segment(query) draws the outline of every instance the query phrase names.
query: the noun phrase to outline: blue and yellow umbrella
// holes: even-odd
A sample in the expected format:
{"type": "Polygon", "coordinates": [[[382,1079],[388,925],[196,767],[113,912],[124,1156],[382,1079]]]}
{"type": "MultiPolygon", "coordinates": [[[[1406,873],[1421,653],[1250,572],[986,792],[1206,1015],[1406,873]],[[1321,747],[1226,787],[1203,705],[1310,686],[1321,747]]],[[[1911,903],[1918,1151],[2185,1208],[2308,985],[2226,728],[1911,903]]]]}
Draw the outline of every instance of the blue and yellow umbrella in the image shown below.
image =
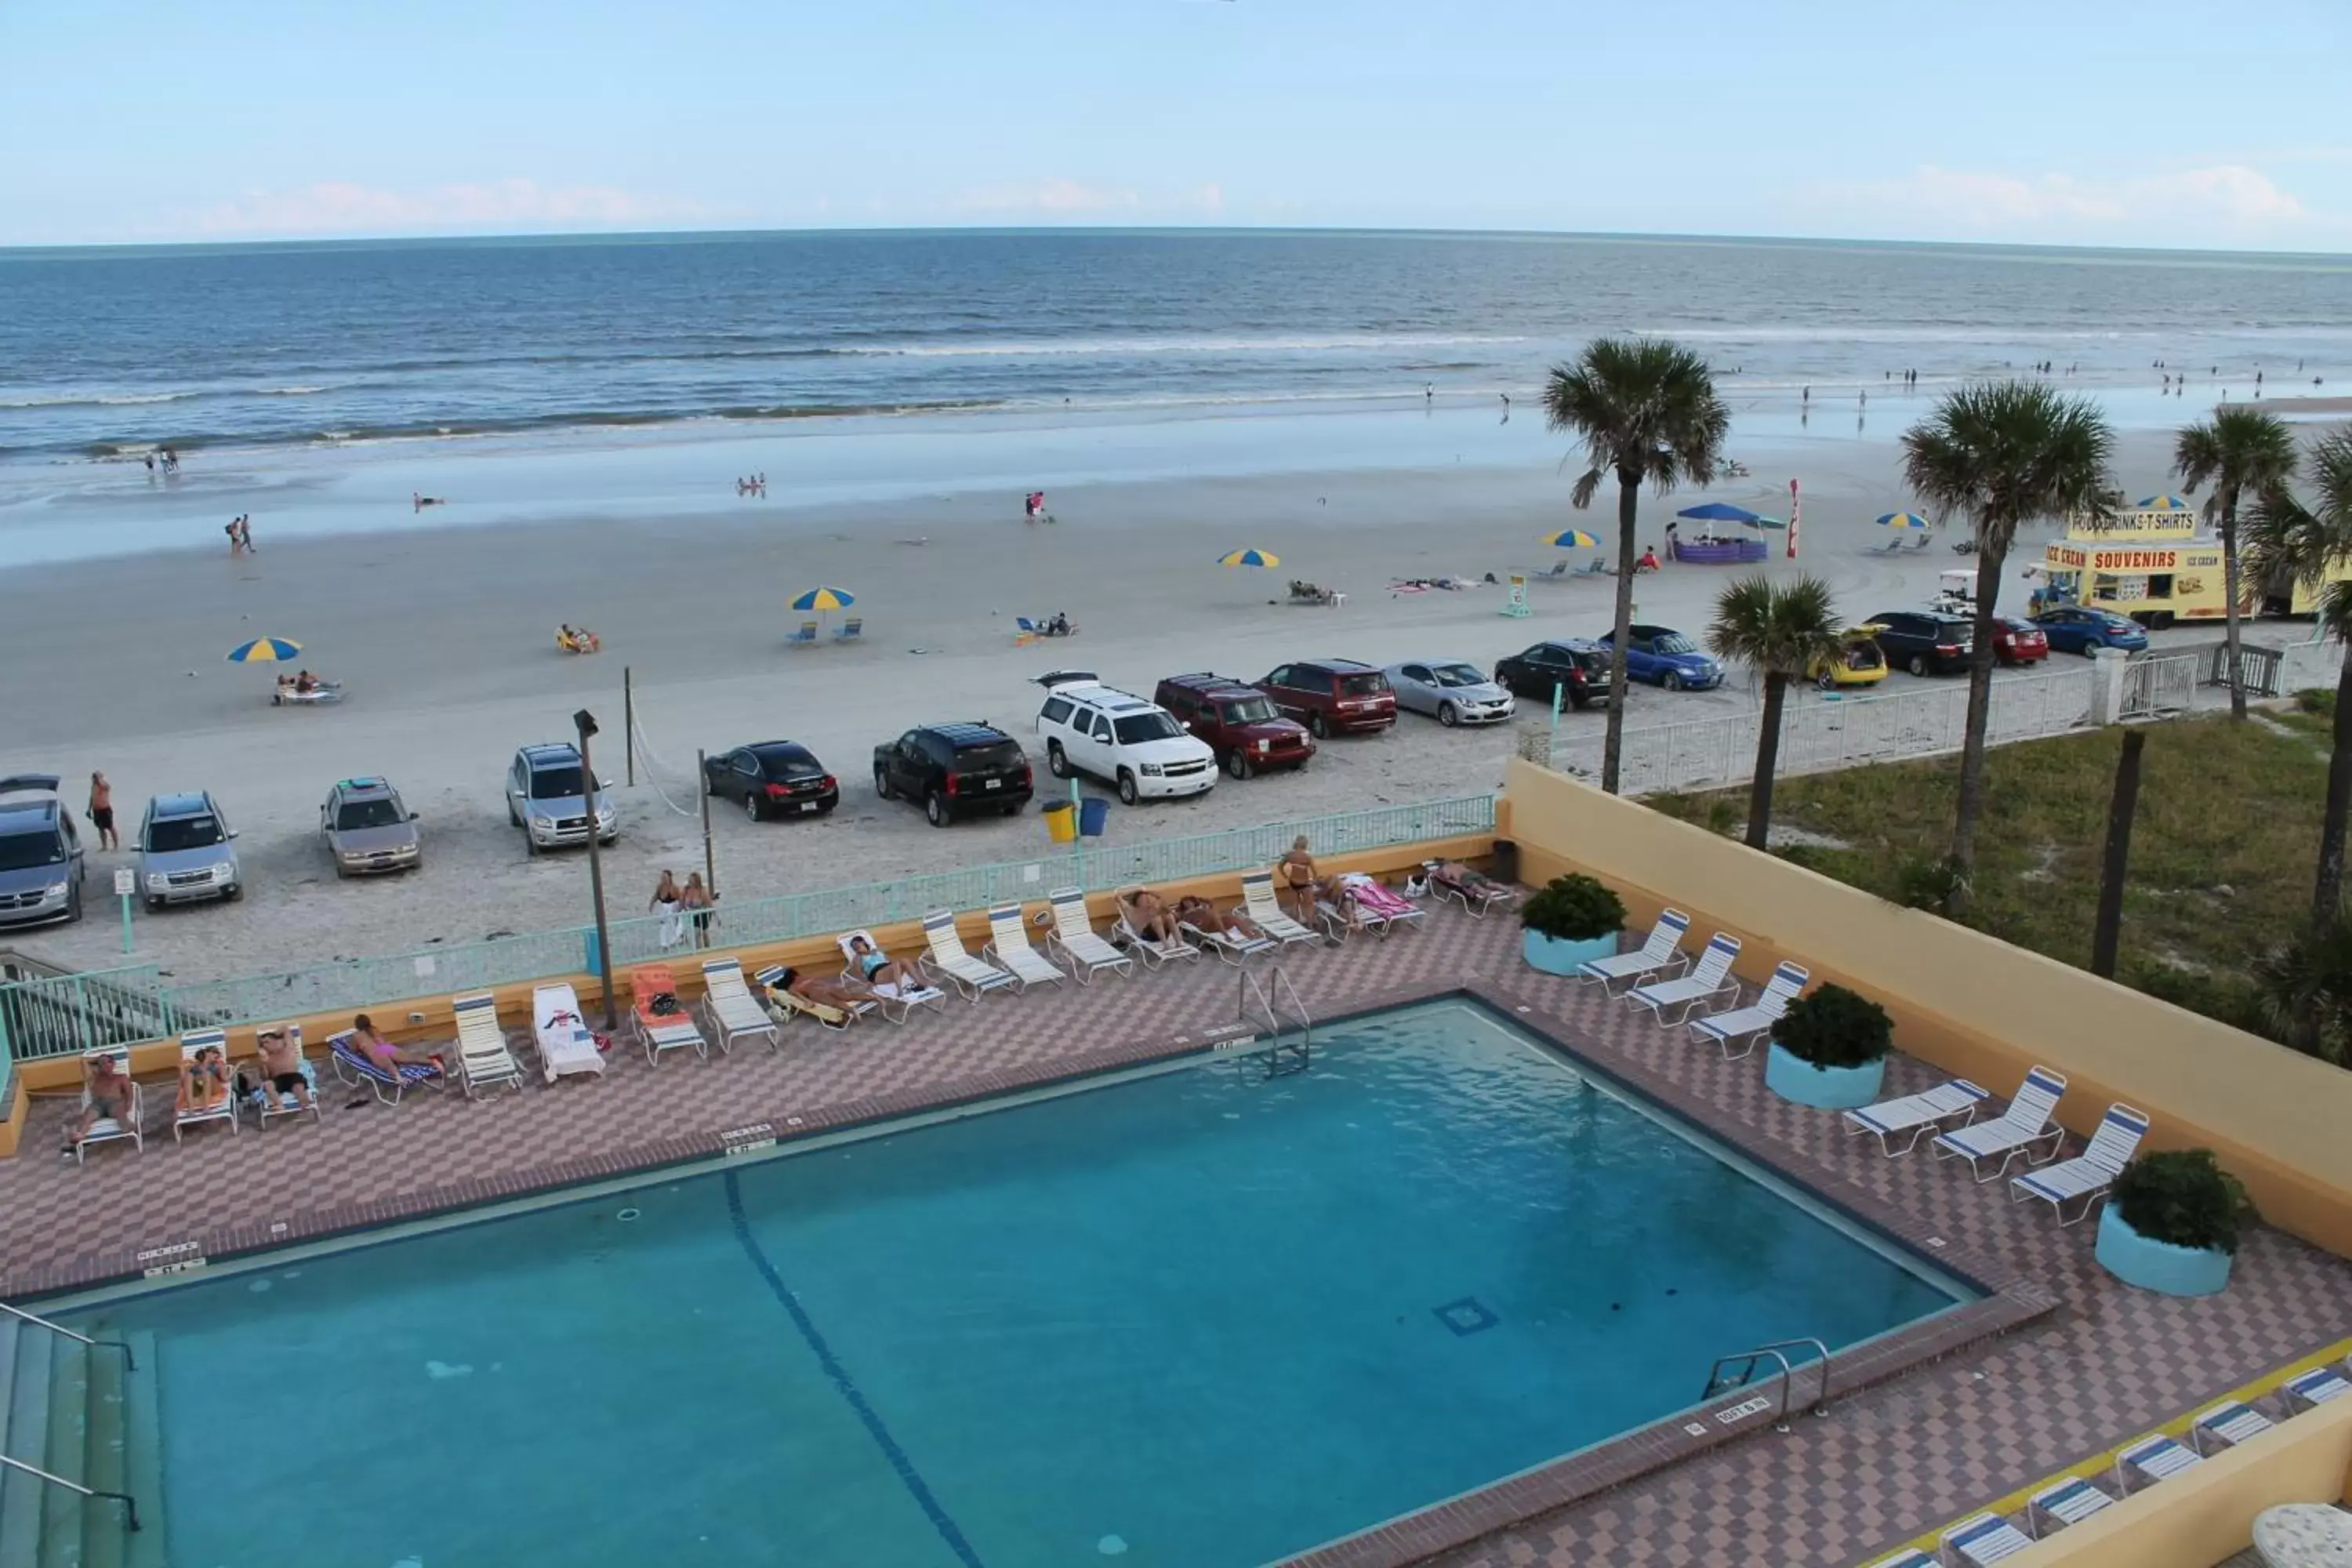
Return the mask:
{"type": "Polygon", "coordinates": [[[1218,558],[1218,564],[1230,567],[1250,567],[1271,568],[1280,565],[1280,558],[1273,552],[1252,548],[1237,550],[1218,558]]]}
{"type": "Polygon", "coordinates": [[[1544,542],[1559,548],[1599,548],[1599,542],[1593,535],[1573,528],[1542,536],[1544,542]]]}
{"type": "Polygon", "coordinates": [[[278,637],[265,637],[239,645],[226,655],[227,661],[240,663],[292,661],[300,654],[301,645],[290,639],[278,637]]]}
{"type": "Polygon", "coordinates": [[[2171,494],[2159,494],[2141,499],[2137,504],[2137,510],[2143,510],[2168,511],[2195,510],[2191,502],[2179,496],[2171,494]]]}
{"type": "Polygon", "coordinates": [[[1906,511],[1896,511],[1883,515],[1875,520],[1878,525],[1899,531],[1927,531],[1934,528],[1934,522],[1921,515],[1906,511]]]}
{"type": "Polygon", "coordinates": [[[847,590],[828,586],[819,586],[806,591],[792,601],[789,607],[798,612],[826,611],[847,608],[856,603],[855,595],[847,590]]]}

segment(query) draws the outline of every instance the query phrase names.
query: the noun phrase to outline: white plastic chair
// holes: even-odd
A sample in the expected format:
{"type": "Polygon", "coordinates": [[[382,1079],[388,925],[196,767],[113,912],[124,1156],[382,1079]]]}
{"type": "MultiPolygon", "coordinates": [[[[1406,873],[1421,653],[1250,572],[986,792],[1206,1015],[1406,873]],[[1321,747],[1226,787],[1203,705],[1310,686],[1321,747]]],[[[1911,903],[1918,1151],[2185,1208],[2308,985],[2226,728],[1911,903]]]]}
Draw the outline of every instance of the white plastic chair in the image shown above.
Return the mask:
{"type": "Polygon", "coordinates": [[[740,1037],[761,1037],[774,1049],[780,1042],[776,1023],[749,993],[739,958],[707,959],[700,963],[705,985],[705,1012],[723,1051],[731,1050],[732,1040],[740,1037]]]}
{"type": "Polygon", "coordinates": [[[519,1091],[522,1089],[522,1071],[509,1047],[497,1017],[495,995],[486,993],[452,999],[452,1008],[457,1032],[457,1057],[461,1085],[467,1099],[474,1099],[477,1090],[504,1083],[519,1091]]]}
{"type": "Polygon", "coordinates": [[[176,1143],[186,1128],[214,1121],[226,1121],[234,1134],[237,1128],[236,1103],[234,1081],[226,1066],[226,1032],[219,1027],[185,1033],[181,1037],[180,1056],[183,1072],[205,1051],[217,1052],[221,1063],[217,1098],[200,1106],[181,1108],[175,1104],[173,1131],[176,1143]]]}
{"type": "Polygon", "coordinates": [[[1082,889],[1065,888],[1047,894],[1054,922],[1046,942],[1049,952],[1058,952],[1068,963],[1082,984],[1090,984],[1094,974],[1107,971],[1133,977],[1134,961],[1094,931],[1082,889]]]}
{"type": "Polygon", "coordinates": [[[973,955],[963,946],[953,910],[941,908],[924,916],[921,922],[929,950],[923,963],[952,984],[968,1000],[976,1004],[983,994],[1014,985],[1013,975],[973,955]]]}
{"type": "Polygon", "coordinates": [[[1739,1059],[1752,1054],[1759,1040],[1784,1016],[1788,1005],[1797,997],[1810,979],[1810,971],[1791,961],[1780,963],[1755,1004],[1687,1020],[1687,1027],[1695,1037],[1718,1044],[1727,1060],[1739,1059]],[[1733,1044],[1745,1041],[1736,1051],[1733,1044]]]}
{"type": "Polygon", "coordinates": [[[2135,1152],[2148,1128],[2147,1115],[2121,1103],[2111,1105],[2084,1154],[2011,1179],[2011,1201],[2037,1199],[2050,1203],[2063,1226],[2072,1226],[2086,1218],[2135,1152]],[[2072,1220],[2064,1216],[2064,1205],[2079,1198],[2084,1205],[2072,1220]]]}
{"type": "Polygon", "coordinates": [[[1870,1133],[1877,1137],[1883,1153],[1890,1158],[1909,1152],[1927,1132],[1945,1131],[1945,1124],[1956,1116],[1963,1118],[1963,1125],[1972,1121],[1978,1110],[1990,1096],[1988,1091],[1966,1079],[1954,1079],[1920,1093],[1892,1099],[1842,1113],[1850,1134],[1870,1133]],[[1906,1139],[1900,1149],[1893,1147],[1892,1139],[1898,1137],[1906,1139]]]}
{"type": "Polygon", "coordinates": [[[1068,976],[1029,942],[1021,904],[1014,903],[992,907],[988,916],[992,935],[982,950],[982,958],[1009,973],[1023,990],[1039,982],[1061,985],[1068,976]]]}
{"type": "Polygon", "coordinates": [[[1680,945],[1688,930],[1690,916],[1672,908],[1664,910],[1640,950],[1581,963],[1576,975],[1582,984],[1601,984],[1605,991],[1618,980],[1642,981],[1653,976],[1670,977],[1686,969],[1691,961],[1680,945]]]}
{"type": "Polygon", "coordinates": [[[1937,1134],[1930,1148],[1937,1159],[1966,1158],[1979,1184],[1999,1178],[2021,1154],[2033,1163],[2045,1163],[2055,1158],[2063,1142],[2063,1130],[2052,1120],[2068,1082],[2062,1074],[2037,1065],[2030,1069],[2015,1098],[2000,1117],[1937,1134]],[[1983,1163],[1999,1157],[1991,1175],[1983,1174],[1983,1163]],[[2049,1152],[2034,1161],[2032,1150],[2046,1142],[2049,1152]]]}
{"type": "Polygon", "coordinates": [[[1685,1022],[1692,1011],[1701,1005],[1727,996],[1737,997],[1738,983],[1730,969],[1740,950],[1740,939],[1720,931],[1711,937],[1696,967],[1687,975],[1641,984],[1624,994],[1629,1005],[1649,1008],[1659,1026],[1667,1026],[1666,1009],[1678,1009],[1673,1023],[1685,1022]]]}

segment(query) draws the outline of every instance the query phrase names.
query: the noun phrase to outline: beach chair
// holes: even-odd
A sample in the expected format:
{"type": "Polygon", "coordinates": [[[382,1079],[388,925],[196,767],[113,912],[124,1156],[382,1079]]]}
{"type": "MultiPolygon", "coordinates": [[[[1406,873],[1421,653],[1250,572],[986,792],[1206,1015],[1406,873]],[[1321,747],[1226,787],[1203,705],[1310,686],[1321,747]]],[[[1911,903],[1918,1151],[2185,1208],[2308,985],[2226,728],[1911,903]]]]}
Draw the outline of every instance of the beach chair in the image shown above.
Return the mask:
{"type": "Polygon", "coordinates": [[[2084,1154],[2011,1179],[2011,1201],[2036,1199],[2051,1203],[2063,1226],[2083,1221],[2109,1189],[2116,1174],[2132,1157],[2149,1126],[2147,1114],[2119,1103],[2111,1105],[2084,1154]],[[2072,1220],[2064,1217],[2064,1204],[2080,1198],[2084,1205],[2072,1220]]]}
{"type": "Polygon", "coordinates": [[[1744,1058],[1783,1016],[1789,1004],[1798,996],[1810,979],[1809,970],[1792,962],[1782,961],[1754,1004],[1686,1020],[1686,1026],[1695,1038],[1717,1043],[1727,1061],[1744,1058]],[[1735,1051],[1735,1042],[1745,1042],[1735,1051]]]}
{"type": "Polygon", "coordinates": [[[1269,938],[1283,945],[1317,940],[1317,933],[1282,910],[1275,896],[1272,871],[1262,871],[1244,875],[1241,879],[1244,910],[1252,921],[1269,938]]]}
{"type": "Polygon", "coordinates": [[[2200,1456],[2210,1457],[2210,1444],[2232,1447],[2272,1429],[2274,1424],[2265,1415],[2242,1401],[2224,1401],[2195,1415],[2189,1426],[2191,1443],[2200,1456]]]}
{"type": "Polygon", "coordinates": [[[814,646],[818,640],[818,623],[813,619],[803,623],[796,631],[787,636],[784,641],[788,647],[803,647],[814,646]]]}
{"type": "Polygon", "coordinates": [[[1576,973],[1580,984],[1601,984],[1605,992],[1618,980],[1645,981],[1653,977],[1672,977],[1685,971],[1692,961],[1680,945],[1688,930],[1690,916],[1671,907],[1663,910],[1640,950],[1580,963],[1576,973]]]}
{"type": "Polygon", "coordinates": [[[2038,1065],[2030,1069],[2015,1098],[2000,1117],[1936,1134],[1930,1149],[1937,1159],[1966,1158],[1979,1184],[2000,1178],[2013,1159],[2022,1155],[2034,1164],[2054,1160],[2063,1141],[2063,1130],[2052,1120],[2068,1082],[2063,1075],[2038,1065]],[[2035,1161],[2032,1151],[2043,1142],[2049,1143],[2049,1151],[2035,1161]],[[1983,1173],[1984,1161],[1999,1158],[1990,1176],[1983,1173]]]}
{"type": "Polygon", "coordinates": [[[1020,903],[994,906],[988,911],[992,935],[982,951],[982,958],[1011,973],[1022,990],[1036,983],[1063,984],[1068,976],[1030,943],[1020,903]]]}
{"type": "Polygon", "coordinates": [[[724,1051],[731,1051],[732,1039],[740,1037],[762,1037],[774,1050],[779,1044],[777,1025],[748,990],[739,958],[704,960],[701,966],[705,986],[704,1007],[714,1036],[724,1051]]]}
{"type": "Polygon", "coordinates": [[[180,1141],[184,1129],[214,1121],[226,1121],[234,1134],[237,1128],[236,1107],[234,1081],[226,1066],[226,1032],[218,1027],[183,1034],[180,1043],[180,1058],[184,1080],[186,1068],[210,1052],[220,1067],[216,1084],[199,1103],[175,1104],[173,1130],[175,1142],[180,1141]]]}
{"type": "Polygon", "coordinates": [[[1877,1137],[1884,1155],[1891,1158],[1909,1152],[1927,1132],[1945,1131],[1945,1123],[1955,1116],[1963,1118],[1962,1125],[1972,1122],[1977,1110],[1990,1096],[1988,1091],[1966,1079],[1954,1079],[1920,1093],[1893,1099],[1842,1113],[1850,1134],[1869,1133],[1877,1137]],[[1900,1149],[1894,1147],[1891,1141],[1899,1135],[1906,1139],[1900,1149]]]}
{"type": "Polygon", "coordinates": [[[509,1047],[496,1012],[496,999],[490,993],[452,998],[451,1004],[457,1031],[457,1057],[459,1081],[467,1099],[475,1099],[477,1091],[503,1083],[520,1092],[523,1072],[509,1047]]]}
{"type": "Polygon", "coordinates": [[[355,1031],[347,1029],[329,1037],[330,1062],[340,1080],[348,1085],[369,1084],[380,1102],[397,1105],[408,1089],[423,1086],[437,1088],[446,1076],[441,1066],[425,1063],[399,1063],[396,1075],[388,1074],[353,1045],[355,1031]]]}
{"type": "Polygon", "coordinates": [[[925,915],[921,922],[929,947],[926,956],[917,962],[929,972],[943,977],[975,1005],[984,994],[1015,985],[1015,976],[971,954],[963,945],[953,910],[940,908],[925,915]]]}
{"type": "Polygon", "coordinates": [[[132,1142],[139,1152],[143,1152],[143,1100],[142,1088],[135,1079],[129,1079],[131,1058],[126,1046],[95,1047],[83,1053],[84,1085],[79,1110],[89,1111],[92,1102],[89,1081],[95,1060],[102,1057],[111,1058],[128,1081],[130,1116],[128,1125],[112,1116],[99,1119],[73,1147],[77,1164],[80,1163],[88,1147],[94,1143],[127,1140],[132,1142]]]}
{"type": "Polygon", "coordinates": [[[862,618],[849,618],[835,631],[833,639],[838,644],[862,641],[862,618]]]}
{"type": "Polygon", "coordinates": [[[665,1052],[690,1048],[707,1061],[709,1045],[678,995],[674,973],[669,964],[645,964],[628,972],[635,1025],[649,1064],[655,1064],[665,1052]],[[656,1011],[661,997],[670,998],[667,1010],[656,1011]]]}
{"type": "Polygon", "coordinates": [[[2034,1492],[2029,1499],[2023,1514],[2029,1531],[2038,1538],[2046,1532],[2036,1527],[2037,1518],[2055,1521],[2061,1527],[2078,1523],[2111,1505],[2116,1499],[2088,1479],[2071,1476],[2034,1492]]]}
{"type": "Polygon", "coordinates": [[[1682,1023],[1700,1005],[1727,996],[1736,999],[1739,984],[1730,969],[1740,950],[1740,939],[1719,931],[1710,938],[1696,966],[1684,975],[1638,985],[1623,994],[1630,1006],[1648,1007],[1658,1026],[1667,1026],[1666,1009],[1678,1008],[1674,1023],[1682,1023]]]}
{"type": "MultiPolygon", "coordinates": [[[[2281,1386],[2284,1393],[2304,1408],[2313,1408],[2352,1392],[2352,1381],[2347,1381],[2336,1365],[2331,1364],[2315,1368],[2285,1381],[2281,1386]]],[[[2346,1363],[2346,1370],[2352,1370],[2352,1363],[2346,1363]]]]}
{"type": "Polygon", "coordinates": [[[2160,1432],[2118,1449],[2115,1461],[2114,1473],[2118,1490],[2129,1495],[2128,1473],[2136,1469],[2152,1482],[2161,1481],[2203,1462],[2196,1450],[2160,1432]]]}
{"type": "Polygon", "coordinates": [[[1964,1563],[1973,1564],[1989,1564],[2004,1560],[2030,1549],[2032,1540],[1999,1515],[1986,1511],[1943,1531],[1939,1543],[1946,1552],[1956,1552],[1964,1563]]]}
{"type": "Polygon", "coordinates": [[[1369,929],[1384,937],[1399,927],[1411,928],[1423,919],[1423,911],[1367,873],[1354,872],[1342,875],[1338,880],[1353,906],[1353,919],[1329,901],[1318,900],[1318,909],[1326,924],[1342,941],[1349,929],[1369,929]]]}
{"type": "Polygon", "coordinates": [[[1472,918],[1483,918],[1489,910],[1498,903],[1507,903],[1513,895],[1508,888],[1482,877],[1475,880],[1464,880],[1443,874],[1443,861],[1424,862],[1423,870],[1433,889],[1441,897],[1454,900],[1472,918]]]}
{"type": "Polygon", "coordinates": [[[1234,965],[1244,965],[1249,958],[1278,950],[1280,944],[1267,937],[1244,935],[1236,929],[1220,927],[1213,929],[1201,927],[1193,922],[1179,921],[1179,934],[1218,958],[1220,962],[1234,965]]]}
{"type": "Polygon", "coordinates": [[[1083,985],[1088,984],[1096,973],[1107,971],[1133,977],[1133,960],[1093,931],[1083,889],[1065,888],[1047,894],[1054,923],[1046,942],[1048,953],[1058,953],[1083,985]]]}
{"type": "Polygon", "coordinates": [[[785,1025],[801,1016],[810,1017],[824,1028],[838,1031],[848,1029],[856,1019],[871,1010],[872,1005],[862,1002],[848,1011],[798,995],[786,989],[787,967],[778,965],[761,969],[755,977],[761,987],[768,1014],[778,1025],[785,1025]]]}
{"type": "Polygon", "coordinates": [[[909,1020],[914,1007],[927,1005],[936,1008],[943,1006],[947,994],[937,987],[923,985],[902,986],[894,983],[874,984],[867,983],[854,945],[860,939],[877,952],[883,950],[868,931],[859,930],[838,934],[835,941],[844,957],[843,978],[867,984],[875,995],[874,1006],[887,1021],[902,1026],[909,1020]]]}
{"type": "Polygon", "coordinates": [[[581,1013],[576,993],[568,983],[535,987],[532,1009],[534,1039],[545,1082],[552,1083],[558,1077],[572,1075],[602,1076],[606,1059],[581,1013]]]}
{"type": "Polygon", "coordinates": [[[1889,1556],[1874,1561],[1866,1568],[1942,1568],[1936,1558],[1915,1548],[1907,1547],[1889,1556]]]}
{"type": "Polygon", "coordinates": [[[257,1115],[257,1125],[266,1129],[272,1120],[308,1113],[316,1121],[322,1121],[316,1071],[304,1052],[300,1025],[289,1022],[262,1026],[257,1032],[257,1037],[274,1032],[284,1036],[294,1047],[307,1093],[308,1105],[291,1090],[279,1091],[256,1065],[257,1081],[246,1099],[257,1115]]]}
{"type": "Polygon", "coordinates": [[[1201,952],[1181,934],[1162,941],[1147,937],[1123,898],[1118,900],[1119,914],[1115,926],[1116,936],[1127,944],[1129,951],[1141,955],[1148,968],[1162,968],[1175,963],[1196,961],[1201,952]]]}

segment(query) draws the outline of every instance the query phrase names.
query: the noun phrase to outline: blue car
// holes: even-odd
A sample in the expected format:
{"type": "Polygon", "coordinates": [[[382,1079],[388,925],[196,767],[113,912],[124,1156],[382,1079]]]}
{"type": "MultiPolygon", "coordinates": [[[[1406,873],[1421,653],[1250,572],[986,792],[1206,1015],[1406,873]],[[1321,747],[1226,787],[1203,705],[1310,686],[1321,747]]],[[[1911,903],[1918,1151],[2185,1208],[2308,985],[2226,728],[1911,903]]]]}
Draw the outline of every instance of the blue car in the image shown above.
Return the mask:
{"type": "Polygon", "coordinates": [[[2101,646],[2134,652],[2148,647],[2147,634],[2136,621],[2116,613],[2087,606],[2062,605],[2033,617],[2033,623],[2044,632],[2053,652],[2074,652],[2087,657],[2101,646]]]}
{"type": "MultiPolygon", "coordinates": [[[[1723,668],[1687,635],[1669,627],[1637,624],[1630,626],[1626,654],[1628,678],[1673,689],[1708,689],[1719,685],[1724,678],[1723,668]]],[[[1612,646],[1613,633],[1604,633],[1595,640],[1605,650],[1612,646]]]]}

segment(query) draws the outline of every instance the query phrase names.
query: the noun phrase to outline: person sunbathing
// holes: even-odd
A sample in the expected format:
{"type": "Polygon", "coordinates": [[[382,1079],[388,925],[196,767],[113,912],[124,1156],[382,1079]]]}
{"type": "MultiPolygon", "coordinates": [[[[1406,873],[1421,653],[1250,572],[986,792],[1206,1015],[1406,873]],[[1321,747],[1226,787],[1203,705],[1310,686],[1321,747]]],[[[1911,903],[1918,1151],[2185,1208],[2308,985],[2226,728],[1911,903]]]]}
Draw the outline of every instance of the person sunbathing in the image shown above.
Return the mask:
{"type": "Polygon", "coordinates": [[[1440,883],[1495,900],[1509,899],[1515,891],[1509,885],[1490,878],[1457,860],[1445,860],[1431,867],[1432,876],[1440,883]]]}
{"type": "Polygon", "coordinates": [[[762,989],[782,989],[797,998],[855,1016],[860,1005],[877,999],[873,985],[853,978],[803,972],[788,967],[782,971],[779,984],[762,989]]]}
{"type": "Polygon", "coordinates": [[[1229,938],[1239,941],[1263,940],[1265,932],[1238,907],[1222,915],[1207,899],[1197,896],[1188,896],[1179,900],[1175,911],[1177,921],[1203,932],[1222,932],[1229,938]]]}
{"type": "Polygon", "coordinates": [[[601,641],[593,632],[582,628],[576,628],[567,623],[560,627],[559,643],[567,649],[579,654],[598,651],[601,641]]]}
{"type": "Polygon", "coordinates": [[[183,1061],[174,1110],[181,1113],[215,1110],[226,1101],[229,1093],[229,1077],[223,1047],[209,1045],[199,1049],[194,1058],[183,1061]]]}
{"type": "Polygon", "coordinates": [[[1142,887],[1118,895],[1121,913],[1131,931],[1147,941],[1165,942],[1176,937],[1175,922],[1169,907],[1159,896],[1142,887]]]}
{"type": "Polygon", "coordinates": [[[361,1014],[354,1016],[351,1042],[353,1051],[379,1070],[387,1079],[398,1080],[403,1067],[415,1066],[428,1068],[437,1074],[443,1069],[440,1060],[431,1053],[397,1046],[378,1031],[368,1015],[361,1014]]]}
{"type": "Polygon", "coordinates": [[[303,1055],[298,1044],[284,1032],[271,1028],[257,1035],[257,1043],[261,1070],[267,1081],[267,1092],[273,1095],[292,1095],[299,1109],[311,1110],[311,1095],[308,1079],[303,1070],[303,1055]]]}
{"type": "Polygon", "coordinates": [[[132,1082],[122,1061],[113,1055],[104,1055],[89,1059],[86,1089],[87,1103],[68,1128],[62,1152],[76,1156],[81,1144],[100,1121],[110,1121],[127,1131],[132,1128],[132,1082]]]}
{"type": "Polygon", "coordinates": [[[883,986],[894,987],[900,995],[926,987],[911,963],[892,960],[875,947],[862,933],[852,937],[849,942],[849,956],[867,988],[878,991],[883,986]]]}

